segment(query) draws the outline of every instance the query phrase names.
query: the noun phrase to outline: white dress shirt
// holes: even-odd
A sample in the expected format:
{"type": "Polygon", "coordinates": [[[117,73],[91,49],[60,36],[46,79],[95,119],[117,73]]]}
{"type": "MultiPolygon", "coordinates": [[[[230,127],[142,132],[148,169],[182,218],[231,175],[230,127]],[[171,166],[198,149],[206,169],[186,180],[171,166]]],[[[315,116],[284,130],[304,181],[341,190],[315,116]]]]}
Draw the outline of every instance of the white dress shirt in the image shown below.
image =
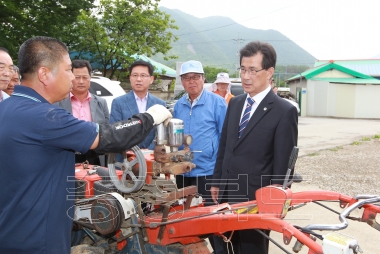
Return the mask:
{"type": "Polygon", "coordinates": [[[10,97],[8,94],[3,91],[1,91],[1,93],[0,102],[10,97]]]}
{"type": "MultiPolygon", "coordinates": [[[[266,89],[252,97],[251,98],[254,102],[251,109],[249,119],[250,119],[257,108],[258,106],[265,97],[269,92],[271,90],[271,86],[268,85],[268,87],[266,89]]],[[[242,109],[240,120],[240,122],[242,118],[247,104],[247,100],[246,98],[244,105],[242,109]]],[[[247,92],[247,98],[250,96],[247,92]]]]}
{"type": "Polygon", "coordinates": [[[133,92],[135,97],[136,103],[139,110],[139,113],[143,113],[146,112],[147,108],[146,110],[147,103],[148,93],[141,99],[133,92]]]}

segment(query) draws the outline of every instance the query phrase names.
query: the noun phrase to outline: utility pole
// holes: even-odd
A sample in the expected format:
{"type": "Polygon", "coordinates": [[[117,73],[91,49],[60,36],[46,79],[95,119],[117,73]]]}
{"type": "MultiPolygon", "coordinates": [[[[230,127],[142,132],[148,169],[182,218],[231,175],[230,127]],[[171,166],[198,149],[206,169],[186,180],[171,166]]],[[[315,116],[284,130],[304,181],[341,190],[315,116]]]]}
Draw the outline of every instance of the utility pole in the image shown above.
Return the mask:
{"type": "Polygon", "coordinates": [[[233,39],[233,41],[238,43],[238,49],[236,54],[237,58],[237,62],[235,71],[236,75],[236,78],[240,78],[239,77],[238,73],[237,68],[239,68],[239,55],[240,47],[240,43],[244,41],[243,39],[240,39],[239,34],[238,32],[238,37],[237,39],[233,39]]]}

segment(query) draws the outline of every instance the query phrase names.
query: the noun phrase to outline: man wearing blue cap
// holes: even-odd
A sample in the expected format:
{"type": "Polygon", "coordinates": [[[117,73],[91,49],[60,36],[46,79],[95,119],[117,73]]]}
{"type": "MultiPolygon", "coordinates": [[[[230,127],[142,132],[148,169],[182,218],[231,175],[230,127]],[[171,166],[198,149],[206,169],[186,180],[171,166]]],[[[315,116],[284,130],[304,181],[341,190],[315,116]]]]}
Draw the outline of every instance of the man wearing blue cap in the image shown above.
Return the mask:
{"type": "MultiPolygon", "coordinates": [[[[187,93],[187,95],[178,100],[174,107],[174,117],[184,121],[184,133],[191,134],[193,138],[193,142],[190,146],[191,151],[195,151],[193,162],[196,166],[193,170],[185,174],[176,176],[176,181],[178,188],[182,188],[192,185],[197,185],[197,192],[202,195],[206,205],[214,205],[211,196],[210,187],[219,145],[220,138],[227,108],[227,105],[224,98],[203,88],[205,79],[202,64],[198,61],[191,60],[186,62],[181,65],[180,74],[182,84],[187,93]]],[[[213,238],[209,237],[210,241],[213,248],[215,248],[213,238]]]]}
{"type": "Polygon", "coordinates": [[[220,136],[227,108],[225,100],[220,96],[208,91],[203,88],[205,79],[202,64],[198,61],[191,60],[183,63],[181,66],[180,75],[183,87],[187,91],[187,95],[178,100],[174,107],[174,117],[184,120],[184,133],[191,134],[193,138],[193,142],[190,146],[190,150],[195,151],[193,162],[196,166],[193,170],[185,174],[176,176],[177,186],[180,188],[192,185],[197,185],[198,191],[206,201],[205,205],[213,205],[209,188],[208,186],[206,191],[206,183],[211,180],[216,159],[220,136]]]}

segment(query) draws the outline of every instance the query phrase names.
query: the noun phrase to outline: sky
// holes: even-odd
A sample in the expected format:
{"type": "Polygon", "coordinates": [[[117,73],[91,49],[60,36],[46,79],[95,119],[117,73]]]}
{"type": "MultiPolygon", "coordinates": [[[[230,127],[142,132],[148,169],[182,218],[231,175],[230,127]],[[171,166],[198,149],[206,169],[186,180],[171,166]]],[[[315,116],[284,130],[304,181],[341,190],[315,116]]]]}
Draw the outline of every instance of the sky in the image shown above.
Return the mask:
{"type": "MultiPolygon", "coordinates": [[[[199,18],[214,16],[221,16],[228,17],[237,23],[249,28],[267,30],[271,29],[276,30],[283,34],[319,60],[334,60],[380,58],[380,0],[265,0],[261,1],[253,0],[161,0],[159,5],[172,9],[178,9],[186,13],[199,18]]],[[[249,43],[250,39],[236,33],[236,38],[240,37],[249,43]]]]}

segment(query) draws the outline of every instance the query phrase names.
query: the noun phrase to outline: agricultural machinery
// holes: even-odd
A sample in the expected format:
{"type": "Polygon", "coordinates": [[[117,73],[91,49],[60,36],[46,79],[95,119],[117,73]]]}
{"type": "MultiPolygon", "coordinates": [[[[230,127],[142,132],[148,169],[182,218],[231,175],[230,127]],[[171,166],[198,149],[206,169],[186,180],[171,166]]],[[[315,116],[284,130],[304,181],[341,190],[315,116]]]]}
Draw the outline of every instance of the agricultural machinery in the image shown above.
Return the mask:
{"type": "Polygon", "coordinates": [[[297,158],[298,148],[295,147],[290,157],[288,174],[284,178],[284,185],[267,185],[256,192],[256,200],[234,204],[224,203],[205,207],[202,197],[197,193],[196,185],[178,189],[173,176],[188,172],[196,166],[192,162],[195,153],[189,147],[192,142],[192,136],[184,134],[183,122],[178,119],[172,119],[167,127],[160,125],[156,127],[156,145],[154,150],[139,149],[136,145],[131,150],[122,152],[123,160],[118,163],[116,154],[108,154],[108,168],[85,164],[76,165],[76,175],[75,212],[72,235],[72,253],[121,253],[140,254],[163,253],[182,254],[213,253],[206,238],[213,236],[221,237],[228,243],[226,233],[244,229],[267,230],[275,231],[282,234],[282,243],[275,244],[286,253],[289,253],[281,246],[290,244],[294,238],[293,253],[299,253],[303,247],[310,254],[352,254],[361,252],[358,242],[355,238],[337,232],[348,226],[348,218],[363,222],[380,231],[380,226],[376,221],[376,215],[380,212],[380,208],[377,204],[380,200],[380,196],[361,195],[352,197],[329,191],[314,191],[292,192],[290,185],[300,181],[300,176],[290,174],[297,158]],[[287,215],[300,206],[316,201],[336,201],[343,210],[336,215],[340,222],[336,224],[311,224],[304,227],[293,225],[285,219],[287,215]],[[351,217],[350,212],[360,208],[363,214],[358,218],[351,217]],[[322,236],[319,231],[327,232],[322,236]]]}

